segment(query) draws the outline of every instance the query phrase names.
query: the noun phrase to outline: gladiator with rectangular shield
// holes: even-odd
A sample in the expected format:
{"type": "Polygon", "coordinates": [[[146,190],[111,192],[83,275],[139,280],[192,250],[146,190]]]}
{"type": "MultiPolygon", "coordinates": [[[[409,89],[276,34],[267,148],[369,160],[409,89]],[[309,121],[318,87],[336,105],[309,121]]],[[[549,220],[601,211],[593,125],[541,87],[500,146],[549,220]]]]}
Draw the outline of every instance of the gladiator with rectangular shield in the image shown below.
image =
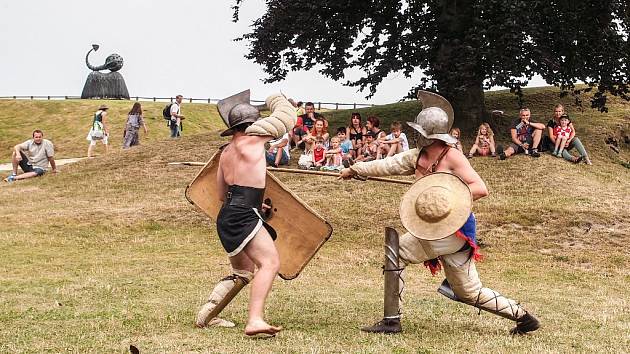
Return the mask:
{"type": "Polygon", "coordinates": [[[214,288],[207,301],[198,312],[196,323],[198,327],[214,326],[235,326],[231,322],[218,317],[219,313],[238,293],[247,283],[252,282],[249,305],[249,313],[245,331],[246,335],[251,336],[261,334],[274,335],[283,328],[268,324],[263,318],[265,302],[280,267],[279,257],[274,242],[277,233],[265,220],[263,214],[270,206],[263,203],[266,177],[265,145],[269,140],[276,139],[292,129],[296,120],[294,108],[285,97],[279,94],[268,97],[265,103],[272,113],[269,117],[261,118],[258,108],[251,105],[248,90],[220,101],[217,106],[221,116],[229,127],[220,136],[232,136],[230,143],[222,148],[216,174],[216,184],[222,206],[216,218],[218,235],[222,245],[227,253],[232,267],[232,274],[222,279],[214,288]]]}

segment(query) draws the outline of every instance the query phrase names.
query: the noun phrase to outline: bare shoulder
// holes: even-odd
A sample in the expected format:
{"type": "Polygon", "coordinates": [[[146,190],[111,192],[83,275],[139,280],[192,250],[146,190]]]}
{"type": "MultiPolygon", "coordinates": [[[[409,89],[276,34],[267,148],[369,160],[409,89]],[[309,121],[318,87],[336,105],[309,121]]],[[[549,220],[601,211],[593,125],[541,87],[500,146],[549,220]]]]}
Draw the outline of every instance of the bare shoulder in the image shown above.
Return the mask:
{"type": "Polygon", "coordinates": [[[260,155],[260,149],[264,148],[265,143],[270,140],[270,137],[264,136],[251,136],[243,135],[236,138],[231,141],[230,146],[234,154],[245,156],[252,154],[260,155]]]}
{"type": "Polygon", "coordinates": [[[455,148],[448,149],[445,159],[448,163],[448,167],[453,171],[458,170],[464,168],[472,168],[469,161],[462,152],[455,148]]]}
{"type": "Polygon", "coordinates": [[[250,146],[263,145],[267,142],[273,139],[272,138],[271,136],[263,136],[249,135],[245,135],[240,137],[238,141],[239,145],[246,146],[250,146]]]}
{"type": "Polygon", "coordinates": [[[453,148],[453,147],[449,149],[446,155],[446,158],[450,160],[462,160],[468,161],[467,159],[461,151],[456,148],[453,148]]]}

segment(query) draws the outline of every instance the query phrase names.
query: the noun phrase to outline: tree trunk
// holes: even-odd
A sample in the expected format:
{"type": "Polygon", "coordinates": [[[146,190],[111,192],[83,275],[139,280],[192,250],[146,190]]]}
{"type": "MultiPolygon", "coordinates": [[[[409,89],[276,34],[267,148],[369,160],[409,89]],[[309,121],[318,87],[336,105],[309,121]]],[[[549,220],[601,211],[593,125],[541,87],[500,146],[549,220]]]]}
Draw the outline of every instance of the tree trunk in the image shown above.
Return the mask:
{"type": "Polygon", "coordinates": [[[455,115],[454,127],[459,127],[462,131],[463,135],[470,136],[474,134],[479,124],[483,121],[486,114],[483,86],[484,75],[479,56],[479,50],[480,44],[471,39],[467,34],[468,28],[474,21],[473,0],[442,0],[438,28],[436,55],[433,61],[433,75],[436,81],[439,92],[450,101],[454,109],[455,115]]]}
{"type": "Polygon", "coordinates": [[[453,92],[445,92],[446,95],[454,109],[455,120],[453,126],[461,129],[463,135],[472,136],[476,133],[478,127],[487,117],[487,113],[485,105],[484,94],[481,81],[477,83],[469,83],[453,92]]]}

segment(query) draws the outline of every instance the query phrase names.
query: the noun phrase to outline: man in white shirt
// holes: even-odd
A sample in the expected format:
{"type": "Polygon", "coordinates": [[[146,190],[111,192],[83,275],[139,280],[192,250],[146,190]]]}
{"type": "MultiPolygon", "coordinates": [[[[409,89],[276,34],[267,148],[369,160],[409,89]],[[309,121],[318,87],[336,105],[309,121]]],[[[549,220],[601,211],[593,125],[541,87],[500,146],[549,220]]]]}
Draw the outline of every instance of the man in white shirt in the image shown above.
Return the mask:
{"type": "Polygon", "coordinates": [[[176,138],[181,136],[181,122],[185,117],[181,113],[181,104],[183,97],[182,95],[177,95],[175,102],[171,106],[170,110],[171,118],[169,126],[171,131],[171,138],[176,138]]]}
{"type": "Polygon", "coordinates": [[[281,138],[273,140],[269,142],[270,146],[266,153],[266,158],[267,164],[274,167],[278,167],[280,165],[288,165],[290,156],[289,149],[289,134],[285,133],[281,138]]]}
{"type": "Polygon", "coordinates": [[[20,144],[14,146],[12,157],[13,173],[3,180],[9,182],[17,180],[35,177],[43,175],[48,169],[49,162],[53,173],[57,173],[54,157],[54,145],[48,140],[43,138],[43,132],[40,130],[34,130],[32,134],[32,138],[20,144]],[[24,173],[19,175],[17,173],[18,166],[22,169],[24,173]]]}

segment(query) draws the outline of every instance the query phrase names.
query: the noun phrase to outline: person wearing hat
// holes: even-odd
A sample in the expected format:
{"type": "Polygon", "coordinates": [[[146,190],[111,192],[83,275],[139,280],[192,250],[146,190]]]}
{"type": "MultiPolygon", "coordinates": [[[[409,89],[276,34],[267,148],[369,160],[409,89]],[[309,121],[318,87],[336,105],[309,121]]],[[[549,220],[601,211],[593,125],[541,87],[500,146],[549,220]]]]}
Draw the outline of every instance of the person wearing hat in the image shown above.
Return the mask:
{"type": "Polygon", "coordinates": [[[517,302],[504,296],[493,290],[482,286],[474,261],[480,259],[476,238],[476,219],[471,211],[472,201],[489,195],[484,182],[461,152],[450,147],[455,140],[449,133],[453,120],[453,111],[449,102],[439,95],[420,90],[418,97],[423,103],[423,109],[413,122],[407,122],[417,133],[417,148],[384,159],[367,162],[359,162],[341,171],[340,178],[347,179],[357,176],[414,175],[419,178],[403,197],[400,208],[401,222],[408,232],[399,237],[387,237],[386,250],[387,259],[394,263],[392,267],[385,267],[386,273],[384,318],[372,326],[361,328],[365,332],[384,333],[396,333],[402,331],[398,301],[403,289],[398,288],[400,282],[388,280],[388,272],[399,272],[401,280],[405,265],[423,263],[435,274],[443,267],[446,278],[437,291],[450,298],[515,321],[517,326],[510,331],[514,334],[522,334],[539,329],[539,321],[517,302]]]}
{"type": "Polygon", "coordinates": [[[246,284],[252,281],[248,320],[245,329],[245,335],[255,335],[259,334],[274,335],[282,328],[268,324],[263,317],[265,302],[279,268],[279,257],[273,241],[276,237],[276,232],[261,216],[263,208],[268,209],[263,203],[266,177],[265,143],[273,139],[278,139],[291,130],[296,123],[296,115],[293,107],[283,95],[273,95],[267,98],[266,104],[272,112],[270,116],[262,119],[258,109],[250,104],[250,94],[248,90],[217,102],[218,112],[228,127],[220,136],[231,136],[231,142],[222,147],[217,173],[217,184],[223,203],[216,220],[219,238],[229,258],[232,268],[232,274],[222,279],[214,288],[208,300],[198,312],[196,323],[197,327],[216,326],[231,327],[235,324],[217,317],[220,312],[246,284]]]}
{"type": "Polygon", "coordinates": [[[90,142],[88,148],[87,157],[91,159],[93,150],[96,145],[97,141],[101,140],[105,148],[105,155],[108,150],[108,144],[109,128],[107,122],[108,110],[108,106],[102,104],[94,114],[92,125],[86,139],[90,142]]]}

